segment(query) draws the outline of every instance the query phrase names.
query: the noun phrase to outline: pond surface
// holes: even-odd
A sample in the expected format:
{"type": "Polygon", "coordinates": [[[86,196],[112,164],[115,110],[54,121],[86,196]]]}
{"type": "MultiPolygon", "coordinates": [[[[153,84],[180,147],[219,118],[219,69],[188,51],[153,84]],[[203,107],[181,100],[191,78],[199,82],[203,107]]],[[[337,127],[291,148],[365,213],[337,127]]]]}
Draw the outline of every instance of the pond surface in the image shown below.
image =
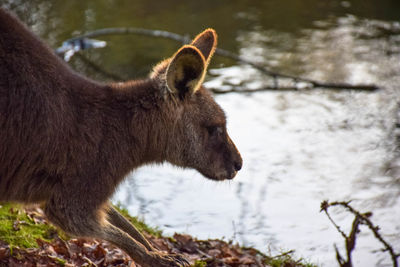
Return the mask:
{"type": "MultiPolygon", "coordinates": [[[[257,93],[216,95],[216,101],[226,110],[230,135],[237,145],[244,159],[244,168],[233,181],[218,183],[206,180],[194,171],[178,169],[169,165],[144,167],[133,173],[119,189],[113,199],[128,208],[132,214],[141,216],[151,225],[160,227],[165,233],[185,232],[201,238],[225,238],[272,253],[294,249],[296,254],[322,266],[337,266],[333,244],[343,251],[343,239],[324,214],[319,212],[321,201],[328,199],[332,201],[353,200],[352,205],[361,211],[373,211],[372,221],[381,227],[382,236],[400,252],[400,177],[397,144],[398,103],[400,98],[400,2],[387,0],[379,1],[320,1],[316,0],[296,1],[227,1],[121,1],[8,1],[0,0],[1,5],[13,10],[39,35],[54,48],[60,46],[62,41],[80,33],[104,27],[140,27],[193,35],[208,27],[214,27],[219,34],[219,46],[278,71],[324,81],[359,83],[375,83],[383,89],[376,92],[322,89],[302,92],[263,92],[257,93]]],[[[85,53],[90,59],[125,78],[143,77],[156,62],[173,54],[180,45],[171,41],[138,36],[105,37],[108,47],[85,53]]],[[[257,88],[271,84],[271,80],[249,67],[215,55],[206,87],[229,88],[236,86],[257,88]]],[[[380,251],[381,247],[366,227],[362,227],[353,258],[356,266],[391,266],[388,255],[380,251]]],[[[348,232],[352,222],[352,216],[340,209],[334,209],[333,215],[337,223],[348,232]]],[[[107,79],[74,57],[70,64],[77,70],[97,79],[107,79]]]]}

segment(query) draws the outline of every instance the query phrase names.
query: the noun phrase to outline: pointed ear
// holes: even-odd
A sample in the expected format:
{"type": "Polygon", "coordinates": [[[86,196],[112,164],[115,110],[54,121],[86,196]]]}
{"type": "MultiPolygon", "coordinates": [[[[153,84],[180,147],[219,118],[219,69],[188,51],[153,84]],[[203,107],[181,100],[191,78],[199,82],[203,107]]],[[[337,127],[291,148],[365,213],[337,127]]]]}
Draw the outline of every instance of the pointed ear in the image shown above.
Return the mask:
{"type": "Polygon", "coordinates": [[[206,65],[205,60],[201,52],[195,47],[191,45],[185,45],[173,56],[171,60],[167,69],[166,76],[167,86],[171,93],[178,94],[181,99],[188,95],[192,95],[200,86],[203,82],[206,70],[206,65]]]}
{"type": "Polygon", "coordinates": [[[209,28],[204,31],[198,35],[196,37],[192,42],[191,44],[200,50],[206,61],[207,65],[210,60],[215,51],[217,44],[217,35],[215,31],[215,30],[209,28]]]}

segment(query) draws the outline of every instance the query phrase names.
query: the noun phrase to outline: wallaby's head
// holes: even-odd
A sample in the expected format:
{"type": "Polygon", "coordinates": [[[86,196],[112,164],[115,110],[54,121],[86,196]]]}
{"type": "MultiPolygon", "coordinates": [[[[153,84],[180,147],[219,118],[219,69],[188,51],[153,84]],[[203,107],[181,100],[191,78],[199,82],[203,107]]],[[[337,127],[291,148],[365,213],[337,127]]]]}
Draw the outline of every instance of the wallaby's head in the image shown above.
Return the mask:
{"type": "Polygon", "coordinates": [[[214,100],[211,95],[202,85],[210,59],[215,51],[218,37],[213,29],[207,29],[196,37],[190,45],[185,45],[181,48],[170,58],[158,64],[154,69],[150,76],[156,83],[159,91],[163,94],[164,101],[171,102],[167,105],[170,121],[169,125],[174,125],[165,129],[165,133],[168,137],[167,145],[164,149],[164,159],[175,165],[195,169],[208,178],[216,180],[232,179],[242,167],[242,159],[237,149],[228,134],[226,126],[226,118],[222,109],[214,100]]]}

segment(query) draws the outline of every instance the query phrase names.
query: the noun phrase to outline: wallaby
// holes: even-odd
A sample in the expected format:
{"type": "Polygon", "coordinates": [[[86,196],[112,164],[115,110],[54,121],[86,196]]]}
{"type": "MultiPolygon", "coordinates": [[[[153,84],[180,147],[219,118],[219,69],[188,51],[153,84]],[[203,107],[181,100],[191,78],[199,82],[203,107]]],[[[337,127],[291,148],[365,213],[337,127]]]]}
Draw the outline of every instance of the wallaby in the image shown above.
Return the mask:
{"type": "Polygon", "coordinates": [[[107,240],[124,250],[141,266],[188,266],[187,262],[181,255],[170,255],[158,251],[121,215],[107,201],[123,178],[134,169],[145,164],[168,162],[178,166],[196,169],[206,177],[215,180],[232,179],[242,166],[242,158],[227,133],[225,114],[202,84],[210,60],[216,48],[217,36],[214,30],[208,29],[197,36],[191,44],[183,46],[171,57],[156,65],[148,78],[121,83],[102,84],[83,77],[73,71],[47,46],[10,13],[0,8],[0,201],[12,201],[26,203],[41,203],[49,220],[69,234],[107,240]]]}

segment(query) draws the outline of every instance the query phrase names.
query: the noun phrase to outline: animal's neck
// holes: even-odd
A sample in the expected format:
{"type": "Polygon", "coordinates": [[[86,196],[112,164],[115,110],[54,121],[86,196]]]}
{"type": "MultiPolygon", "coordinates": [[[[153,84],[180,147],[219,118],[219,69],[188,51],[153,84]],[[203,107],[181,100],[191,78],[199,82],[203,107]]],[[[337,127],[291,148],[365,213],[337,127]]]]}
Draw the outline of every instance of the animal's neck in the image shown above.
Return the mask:
{"type": "Polygon", "coordinates": [[[112,95],[109,100],[110,105],[115,113],[110,120],[124,120],[122,123],[125,128],[122,138],[128,141],[129,145],[120,149],[130,149],[125,152],[131,160],[131,164],[130,168],[135,168],[148,163],[155,163],[164,161],[166,157],[165,153],[169,135],[167,128],[171,120],[171,108],[169,103],[163,100],[161,93],[157,91],[155,82],[149,79],[148,80],[132,81],[124,83],[119,83],[111,84],[112,95]]]}

